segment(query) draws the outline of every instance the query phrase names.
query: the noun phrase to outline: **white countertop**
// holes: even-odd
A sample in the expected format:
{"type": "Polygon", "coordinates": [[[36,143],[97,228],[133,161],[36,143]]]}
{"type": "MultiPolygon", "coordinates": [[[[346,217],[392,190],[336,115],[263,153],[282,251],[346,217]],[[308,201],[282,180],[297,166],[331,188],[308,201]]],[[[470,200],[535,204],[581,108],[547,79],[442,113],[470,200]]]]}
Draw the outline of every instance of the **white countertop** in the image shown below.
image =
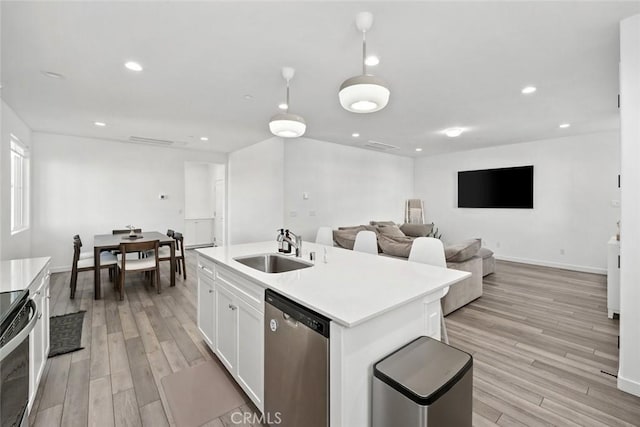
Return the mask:
{"type": "Polygon", "coordinates": [[[16,260],[0,261],[0,292],[6,292],[10,291],[23,290],[29,287],[29,286],[50,260],[50,257],[41,257],[37,258],[17,259],[16,260]]]}
{"type": "Polygon", "coordinates": [[[233,258],[243,256],[268,253],[277,253],[277,243],[273,241],[209,248],[196,249],[198,253],[216,262],[227,266],[244,276],[330,318],[343,326],[352,327],[416,299],[420,298],[449,286],[470,276],[468,272],[442,268],[414,262],[357,252],[335,247],[329,247],[312,243],[303,243],[303,259],[309,261],[309,252],[316,251],[316,261],[313,267],[277,274],[264,273],[237,262],[233,258]],[[323,263],[323,248],[327,249],[327,264],[323,263]]]}

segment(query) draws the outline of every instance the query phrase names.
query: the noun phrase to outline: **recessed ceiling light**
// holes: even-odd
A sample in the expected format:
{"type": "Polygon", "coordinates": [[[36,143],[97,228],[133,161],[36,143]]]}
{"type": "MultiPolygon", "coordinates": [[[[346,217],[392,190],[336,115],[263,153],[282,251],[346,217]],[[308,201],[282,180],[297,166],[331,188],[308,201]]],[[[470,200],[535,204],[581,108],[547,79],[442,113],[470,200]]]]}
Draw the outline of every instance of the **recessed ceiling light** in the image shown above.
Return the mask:
{"type": "Polygon", "coordinates": [[[361,137],[360,136],[360,134],[356,132],[354,134],[353,132],[351,136],[355,138],[361,137]]]}
{"type": "Polygon", "coordinates": [[[139,63],[132,61],[128,61],[130,62],[127,62],[123,65],[128,69],[134,71],[139,72],[143,70],[143,68],[139,63]]]}
{"type": "Polygon", "coordinates": [[[466,129],[462,128],[456,128],[449,128],[444,130],[443,132],[446,136],[451,137],[457,137],[461,135],[464,131],[466,129]]]}
{"type": "Polygon", "coordinates": [[[42,73],[44,76],[55,79],[64,79],[65,77],[61,74],[50,71],[44,71],[43,69],[42,73]]]}
{"type": "Polygon", "coordinates": [[[368,66],[374,66],[378,65],[380,61],[378,57],[374,55],[371,55],[367,57],[366,56],[365,63],[368,66]]]}
{"type": "Polygon", "coordinates": [[[209,139],[209,138],[204,136],[199,138],[201,139],[199,140],[204,141],[208,141],[209,139]]]}
{"type": "Polygon", "coordinates": [[[242,97],[246,100],[252,100],[253,98],[253,96],[249,94],[247,94],[242,97]]]}
{"type": "Polygon", "coordinates": [[[420,148],[416,148],[415,150],[416,152],[420,152],[424,149],[420,148]]]}
{"type": "Polygon", "coordinates": [[[526,86],[528,87],[524,87],[521,92],[523,93],[521,94],[531,94],[535,92],[536,92],[537,88],[533,86],[526,86]]]}
{"type": "Polygon", "coordinates": [[[571,125],[568,123],[562,123],[564,124],[560,124],[559,127],[562,128],[569,128],[571,125]]]}
{"type": "Polygon", "coordinates": [[[100,127],[105,127],[106,125],[106,123],[97,121],[93,123],[95,124],[93,125],[100,127]]]}
{"type": "Polygon", "coordinates": [[[287,110],[288,108],[288,107],[287,103],[283,103],[285,102],[278,104],[278,108],[282,110],[287,110]]]}

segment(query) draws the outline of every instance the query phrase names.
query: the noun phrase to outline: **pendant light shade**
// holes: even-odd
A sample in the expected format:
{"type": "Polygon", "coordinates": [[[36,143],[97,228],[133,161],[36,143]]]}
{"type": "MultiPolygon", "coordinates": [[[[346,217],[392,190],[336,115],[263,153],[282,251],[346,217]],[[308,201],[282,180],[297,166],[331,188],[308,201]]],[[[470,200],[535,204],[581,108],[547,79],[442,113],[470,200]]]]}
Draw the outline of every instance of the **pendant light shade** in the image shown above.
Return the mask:
{"type": "Polygon", "coordinates": [[[303,136],[306,130],[306,123],[302,117],[296,114],[284,113],[280,113],[272,116],[269,126],[270,130],[274,135],[285,138],[293,138],[303,136]]]}
{"type": "Polygon", "coordinates": [[[371,28],[373,21],[373,15],[369,12],[360,12],[356,18],[356,26],[363,33],[362,62],[362,75],[352,77],[344,81],[340,87],[339,94],[340,103],[344,109],[356,113],[369,113],[378,111],[386,107],[390,96],[390,91],[386,82],[382,79],[367,73],[366,66],[366,32],[371,28]]]}
{"type": "Polygon", "coordinates": [[[306,121],[300,116],[295,114],[289,113],[289,107],[290,103],[289,94],[289,83],[296,71],[290,67],[284,67],[282,70],[282,74],[287,83],[286,90],[286,109],[284,113],[279,113],[273,116],[270,121],[269,126],[270,132],[276,136],[287,138],[294,138],[303,136],[306,130],[306,121]]]}
{"type": "Polygon", "coordinates": [[[339,93],[340,103],[346,110],[357,113],[368,113],[378,111],[384,108],[388,103],[390,92],[385,81],[373,75],[360,75],[348,79],[341,85],[339,93]]]}

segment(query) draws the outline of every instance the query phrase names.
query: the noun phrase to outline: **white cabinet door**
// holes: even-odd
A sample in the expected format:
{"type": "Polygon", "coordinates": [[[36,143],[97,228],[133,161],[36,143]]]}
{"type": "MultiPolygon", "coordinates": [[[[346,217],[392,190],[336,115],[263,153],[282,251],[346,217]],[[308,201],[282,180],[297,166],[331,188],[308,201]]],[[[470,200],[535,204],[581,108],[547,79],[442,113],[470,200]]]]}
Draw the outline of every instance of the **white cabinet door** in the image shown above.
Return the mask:
{"type": "Polygon", "coordinates": [[[237,306],[235,303],[233,294],[224,286],[218,283],[216,287],[215,297],[216,301],[216,352],[222,362],[232,374],[235,374],[237,351],[237,311],[237,306]]]}
{"type": "Polygon", "coordinates": [[[213,349],[215,348],[215,287],[213,281],[202,274],[198,274],[198,298],[197,315],[198,327],[208,345],[213,349]]]}
{"type": "Polygon", "coordinates": [[[263,323],[264,315],[241,299],[237,299],[238,313],[238,348],[237,377],[242,387],[249,395],[260,411],[263,411],[264,345],[264,332],[263,323]]]}

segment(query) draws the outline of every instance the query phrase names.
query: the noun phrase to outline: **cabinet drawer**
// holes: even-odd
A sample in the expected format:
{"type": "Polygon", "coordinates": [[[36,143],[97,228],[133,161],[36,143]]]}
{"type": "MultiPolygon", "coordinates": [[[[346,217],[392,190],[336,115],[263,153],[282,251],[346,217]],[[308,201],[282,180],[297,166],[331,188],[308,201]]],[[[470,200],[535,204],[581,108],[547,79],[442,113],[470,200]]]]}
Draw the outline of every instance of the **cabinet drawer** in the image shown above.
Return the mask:
{"type": "Polygon", "coordinates": [[[224,268],[218,267],[216,271],[216,282],[219,283],[221,282],[228,287],[240,298],[248,304],[258,310],[260,313],[264,312],[263,304],[264,294],[264,288],[261,286],[241,277],[238,275],[224,268]]]}
{"type": "Polygon", "coordinates": [[[208,277],[214,279],[216,270],[215,263],[212,261],[203,257],[202,255],[198,255],[197,262],[197,269],[198,273],[208,277]]]}

